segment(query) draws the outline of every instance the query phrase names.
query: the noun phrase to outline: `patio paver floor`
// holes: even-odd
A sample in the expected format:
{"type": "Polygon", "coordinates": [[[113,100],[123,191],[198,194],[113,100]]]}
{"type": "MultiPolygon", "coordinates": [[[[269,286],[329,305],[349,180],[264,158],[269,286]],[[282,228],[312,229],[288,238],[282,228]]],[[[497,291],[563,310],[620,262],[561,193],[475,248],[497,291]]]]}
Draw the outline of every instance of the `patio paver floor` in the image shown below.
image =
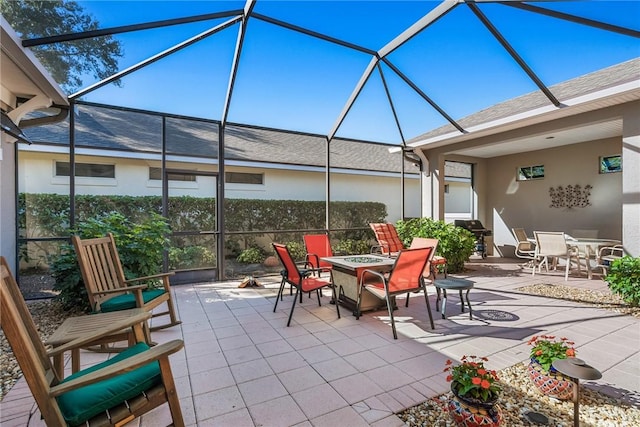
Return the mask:
{"type": "MultiPolygon", "coordinates": [[[[394,341],[386,310],[366,313],[357,321],[346,308],[341,310],[342,318],[338,319],[327,291],[319,308],[315,296],[296,305],[291,326],[287,329],[286,322],[293,298],[286,293],[276,312],[272,311],[278,284],[277,278],[260,278],[267,288],[237,288],[237,282],[230,282],[174,286],[176,308],[183,323],[179,326],[153,333],[153,339],[159,343],[182,337],[186,347],[171,358],[186,425],[206,426],[404,426],[394,413],[449,390],[442,370],[445,360],[473,353],[488,356],[490,368],[499,370],[528,359],[529,348],[526,343],[532,335],[547,334],[566,336],[575,341],[579,356],[603,372],[602,380],[586,384],[635,405],[640,405],[640,322],[637,318],[573,302],[521,294],[514,289],[530,284],[549,283],[606,291],[607,285],[597,275],[591,280],[573,277],[566,283],[561,271],[531,276],[530,271],[504,259],[495,264],[490,260],[470,262],[468,272],[454,276],[473,279],[476,285],[470,294],[475,319],[461,312],[457,295],[450,295],[446,320],[435,311],[435,291],[430,287],[430,300],[436,328],[431,331],[422,295],[412,295],[409,307],[400,299],[395,313],[399,339],[394,341]]],[[[25,382],[21,379],[0,404],[2,427],[43,425],[25,382]]],[[[169,420],[167,409],[162,407],[129,424],[133,426],[154,426],[169,420]]],[[[90,365],[103,355],[83,354],[82,362],[90,365]]]]}

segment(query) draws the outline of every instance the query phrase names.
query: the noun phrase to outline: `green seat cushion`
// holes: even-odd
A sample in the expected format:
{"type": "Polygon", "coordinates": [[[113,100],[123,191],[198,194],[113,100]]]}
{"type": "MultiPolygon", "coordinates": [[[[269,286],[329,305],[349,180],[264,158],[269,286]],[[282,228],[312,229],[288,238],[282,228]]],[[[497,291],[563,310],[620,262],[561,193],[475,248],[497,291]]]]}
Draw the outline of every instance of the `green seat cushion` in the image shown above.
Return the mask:
{"type": "MultiPolygon", "coordinates": [[[[135,293],[128,293],[126,294],[118,295],[100,304],[100,312],[110,312],[136,308],[135,293]]],[[[162,289],[151,289],[142,291],[143,300],[145,304],[154,299],[164,294],[166,290],[162,289]]]]}
{"type": "MultiPolygon", "coordinates": [[[[159,363],[156,361],[131,371],[66,393],[57,398],[62,414],[69,425],[73,426],[81,424],[104,411],[138,395],[161,382],[161,377],[159,363]]],[[[144,343],[139,343],[108,360],[71,375],[61,382],[64,382],[87,374],[103,367],[108,366],[149,349],[148,345],[144,343]]]]}

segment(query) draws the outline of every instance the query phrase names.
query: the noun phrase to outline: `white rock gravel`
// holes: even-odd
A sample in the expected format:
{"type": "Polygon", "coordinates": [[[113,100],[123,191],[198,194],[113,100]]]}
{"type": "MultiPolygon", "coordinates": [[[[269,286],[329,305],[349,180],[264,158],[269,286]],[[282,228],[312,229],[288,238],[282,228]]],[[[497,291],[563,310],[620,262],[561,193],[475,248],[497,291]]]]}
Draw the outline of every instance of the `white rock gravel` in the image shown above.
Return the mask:
{"type": "MultiPolygon", "coordinates": [[[[54,300],[40,300],[33,302],[28,302],[27,305],[37,327],[40,336],[43,341],[51,335],[65,319],[71,315],[79,315],[79,313],[74,313],[63,310],[61,304],[54,300]]],[[[14,356],[11,348],[2,330],[0,332],[0,400],[2,400],[6,394],[22,375],[22,373],[14,356]]]]}

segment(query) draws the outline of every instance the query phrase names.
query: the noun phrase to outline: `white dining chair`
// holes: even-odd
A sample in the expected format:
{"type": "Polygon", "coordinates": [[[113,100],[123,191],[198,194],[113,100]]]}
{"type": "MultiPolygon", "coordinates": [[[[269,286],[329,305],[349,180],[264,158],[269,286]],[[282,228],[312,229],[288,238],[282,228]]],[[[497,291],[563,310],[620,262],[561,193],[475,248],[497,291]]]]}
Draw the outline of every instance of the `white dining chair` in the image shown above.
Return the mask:
{"type": "MultiPolygon", "coordinates": [[[[579,273],[580,269],[579,253],[576,247],[568,244],[564,232],[552,232],[534,231],[534,235],[536,240],[536,244],[535,255],[540,273],[543,265],[548,273],[550,259],[555,270],[558,258],[566,258],[565,275],[567,281],[572,259],[575,259],[579,273]]],[[[536,269],[535,264],[531,276],[535,275],[536,269]]]]}
{"type": "Polygon", "coordinates": [[[519,258],[524,259],[528,261],[524,266],[535,268],[536,262],[536,244],[529,239],[524,228],[512,228],[512,232],[517,242],[515,250],[515,255],[519,258]]]}

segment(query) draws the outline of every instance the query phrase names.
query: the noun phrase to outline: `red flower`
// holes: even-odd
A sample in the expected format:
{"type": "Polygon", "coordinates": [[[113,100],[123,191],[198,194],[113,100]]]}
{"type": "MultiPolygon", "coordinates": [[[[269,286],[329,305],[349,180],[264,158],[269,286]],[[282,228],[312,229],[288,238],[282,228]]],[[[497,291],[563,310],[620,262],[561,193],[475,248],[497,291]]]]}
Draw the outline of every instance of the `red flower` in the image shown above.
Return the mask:
{"type": "Polygon", "coordinates": [[[574,357],[575,355],[575,350],[572,348],[568,348],[566,351],[566,355],[569,357],[574,357]]]}
{"type": "Polygon", "coordinates": [[[543,351],[542,350],[538,350],[535,352],[536,356],[539,356],[543,354],[543,351]]]}
{"type": "Polygon", "coordinates": [[[476,377],[472,378],[472,383],[475,385],[480,385],[482,381],[483,380],[479,377],[476,377]]]}
{"type": "Polygon", "coordinates": [[[478,375],[482,375],[481,376],[486,374],[488,372],[484,369],[478,369],[477,371],[478,375]]]}
{"type": "Polygon", "coordinates": [[[485,379],[486,380],[482,380],[481,385],[482,388],[484,389],[488,389],[490,386],[491,385],[489,381],[485,379]]]}
{"type": "Polygon", "coordinates": [[[446,378],[447,383],[448,382],[451,382],[453,380],[453,376],[452,375],[448,375],[446,378]]]}
{"type": "Polygon", "coordinates": [[[445,364],[447,365],[451,365],[453,363],[452,360],[448,359],[449,360],[446,360],[445,364]]]}

